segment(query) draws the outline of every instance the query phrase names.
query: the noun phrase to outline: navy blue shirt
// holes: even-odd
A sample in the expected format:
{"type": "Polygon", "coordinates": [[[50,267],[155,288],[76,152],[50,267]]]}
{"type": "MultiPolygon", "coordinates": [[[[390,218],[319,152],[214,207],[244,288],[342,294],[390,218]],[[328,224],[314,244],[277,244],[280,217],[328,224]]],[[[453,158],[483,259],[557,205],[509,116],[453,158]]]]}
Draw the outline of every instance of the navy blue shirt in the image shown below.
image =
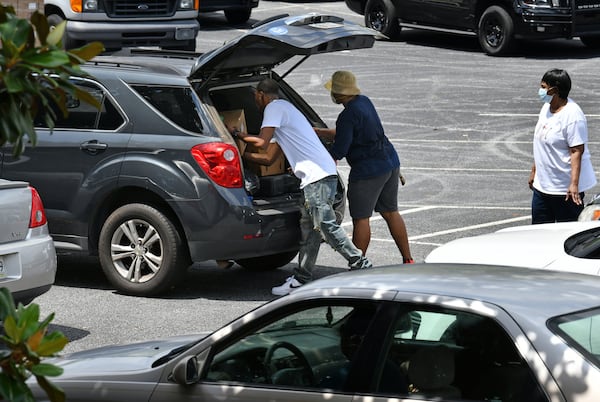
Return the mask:
{"type": "Polygon", "coordinates": [[[368,97],[359,95],[345,105],[344,110],[339,114],[336,124],[336,132],[334,142],[329,151],[335,160],[339,160],[345,157],[351,168],[348,181],[354,181],[361,180],[382,175],[400,166],[399,157],[392,144],[385,135],[383,127],[374,106],[368,97]]]}

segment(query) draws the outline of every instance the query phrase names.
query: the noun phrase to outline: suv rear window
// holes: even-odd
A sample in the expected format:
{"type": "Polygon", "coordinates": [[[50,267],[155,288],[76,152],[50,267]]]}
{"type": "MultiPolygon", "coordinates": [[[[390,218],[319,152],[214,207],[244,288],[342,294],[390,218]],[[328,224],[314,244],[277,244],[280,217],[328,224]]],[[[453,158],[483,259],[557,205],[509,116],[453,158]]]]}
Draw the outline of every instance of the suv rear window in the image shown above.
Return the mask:
{"type": "Polygon", "coordinates": [[[196,133],[202,133],[202,124],[200,114],[200,104],[192,89],[187,87],[132,85],[132,88],[163,115],[176,125],[188,131],[196,133]]]}

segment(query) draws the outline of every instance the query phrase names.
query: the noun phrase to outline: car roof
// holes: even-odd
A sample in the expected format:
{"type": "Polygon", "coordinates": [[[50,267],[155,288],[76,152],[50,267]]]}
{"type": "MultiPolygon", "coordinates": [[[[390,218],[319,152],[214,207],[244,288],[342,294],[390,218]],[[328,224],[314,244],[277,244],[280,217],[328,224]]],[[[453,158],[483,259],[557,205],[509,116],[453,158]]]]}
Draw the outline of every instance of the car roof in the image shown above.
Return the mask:
{"type": "Polygon", "coordinates": [[[428,263],[424,264],[397,265],[340,274],[323,278],[305,285],[292,293],[298,296],[308,296],[307,293],[323,292],[333,294],[370,291],[373,296],[385,292],[411,293],[420,295],[443,296],[477,300],[495,304],[515,315],[526,317],[536,315],[541,318],[555,316],[600,306],[600,277],[580,274],[517,267],[469,264],[428,263]]]}
{"type": "Polygon", "coordinates": [[[131,49],[127,49],[110,55],[103,55],[97,56],[81,67],[87,72],[93,76],[98,76],[106,74],[112,74],[127,82],[132,82],[150,84],[170,84],[189,85],[187,78],[195,60],[195,55],[188,55],[171,52],[166,52],[155,50],[147,51],[131,49]]]}

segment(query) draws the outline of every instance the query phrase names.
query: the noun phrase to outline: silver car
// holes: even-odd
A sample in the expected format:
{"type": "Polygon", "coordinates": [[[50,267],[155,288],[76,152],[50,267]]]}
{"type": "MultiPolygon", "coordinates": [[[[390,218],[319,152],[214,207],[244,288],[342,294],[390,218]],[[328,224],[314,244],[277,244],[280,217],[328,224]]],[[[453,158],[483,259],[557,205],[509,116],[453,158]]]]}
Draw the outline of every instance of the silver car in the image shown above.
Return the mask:
{"type": "MultiPolygon", "coordinates": [[[[52,361],[65,370],[54,382],[65,390],[68,401],[330,401],[334,402],[407,400],[568,401],[597,401],[600,395],[600,284],[600,278],[577,274],[495,266],[434,264],[417,264],[350,272],[327,277],[301,287],[289,295],[265,304],[209,335],[185,336],[165,340],[102,348],[70,354],[52,361]]],[[[43,401],[44,393],[36,389],[36,396],[43,401]]]]}
{"type": "Polygon", "coordinates": [[[57,266],[57,262],[54,245],[49,233],[45,212],[41,199],[36,190],[25,182],[0,179],[0,287],[6,287],[12,294],[16,302],[27,304],[36,297],[48,291],[54,282],[57,266]]]}

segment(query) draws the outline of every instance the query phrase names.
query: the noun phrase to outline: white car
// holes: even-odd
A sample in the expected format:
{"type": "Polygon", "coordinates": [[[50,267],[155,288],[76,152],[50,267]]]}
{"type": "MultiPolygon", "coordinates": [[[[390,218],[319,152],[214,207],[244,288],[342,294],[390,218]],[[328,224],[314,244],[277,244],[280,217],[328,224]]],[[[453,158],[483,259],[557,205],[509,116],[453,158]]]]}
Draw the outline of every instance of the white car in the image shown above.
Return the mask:
{"type": "Polygon", "coordinates": [[[430,263],[439,262],[506,265],[581,273],[593,275],[600,275],[600,221],[589,221],[585,222],[570,222],[520,226],[503,229],[492,233],[453,240],[435,249],[426,257],[425,262],[430,263]]]}
{"type": "Polygon", "coordinates": [[[0,287],[6,287],[11,293],[16,303],[28,304],[36,297],[48,291],[54,282],[57,266],[56,254],[52,238],[50,237],[44,208],[40,197],[35,189],[25,182],[0,179],[0,287]]]}

